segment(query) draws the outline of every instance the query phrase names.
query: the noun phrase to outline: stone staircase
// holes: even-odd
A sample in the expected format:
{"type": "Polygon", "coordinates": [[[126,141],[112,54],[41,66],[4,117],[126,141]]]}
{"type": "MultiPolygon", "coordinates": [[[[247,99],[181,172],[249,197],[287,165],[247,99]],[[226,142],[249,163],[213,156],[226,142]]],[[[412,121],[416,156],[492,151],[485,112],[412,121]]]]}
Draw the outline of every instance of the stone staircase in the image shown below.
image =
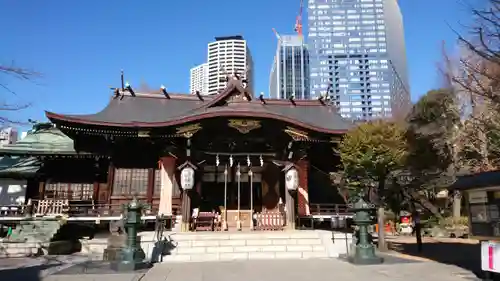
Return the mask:
{"type": "Polygon", "coordinates": [[[41,243],[50,242],[53,237],[57,234],[60,229],[62,225],[58,220],[54,219],[43,219],[41,220],[27,220],[21,221],[19,225],[13,230],[12,235],[12,240],[17,241],[36,242],[41,243]]]}
{"type": "MultiPolygon", "coordinates": [[[[49,253],[53,249],[57,247],[61,248],[61,246],[55,244],[60,244],[62,243],[52,242],[51,241],[61,228],[62,224],[56,219],[31,219],[21,221],[12,232],[11,238],[0,241],[0,258],[7,257],[17,257],[39,255],[49,253]]],[[[67,247],[65,244],[63,247],[67,247]]]]}
{"type": "Polygon", "coordinates": [[[167,235],[174,247],[170,254],[163,257],[163,262],[182,262],[221,261],[265,259],[298,259],[321,258],[329,258],[336,257],[347,252],[347,246],[351,239],[350,235],[325,231],[285,231],[281,232],[238,232],[234,233],[230,232],[204,233],[174,233],[167,235]]]}

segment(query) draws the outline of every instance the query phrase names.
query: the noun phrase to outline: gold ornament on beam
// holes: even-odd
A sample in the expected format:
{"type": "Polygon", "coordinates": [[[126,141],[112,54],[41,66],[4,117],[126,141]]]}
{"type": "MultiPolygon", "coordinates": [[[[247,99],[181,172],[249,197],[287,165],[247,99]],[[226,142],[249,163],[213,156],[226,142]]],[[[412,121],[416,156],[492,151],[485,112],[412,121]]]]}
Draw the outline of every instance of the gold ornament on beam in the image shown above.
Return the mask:
{"type": "Polygon", "coordinates": [[[336,136],[335,137],[331,137],[331,138],[330,142],[332,143],[339,144],[341,142],[341,138],[336,136]]]}
{"type": "Polygon", "coordinates": [[[231,119],[230,119],[228,125],[228,126],[233,128],[237,130],[242,134],[246,134],[255,129],[257,129],[261,127],[260,121],[254,120],[231,119]]]}
{"type": "Polygon", "coordinates": [[[137,136],[141,138],[150,137],[151,135],[150,136],[150,131],[138,131],[137,136]]]}
{"type": "Polygon", "coordinates": [[[301,131],[288,126],[284,131],[286,133],[295,141],[307,141],[310,139],[307,133],[308,132],[301,131]]]}
{"type": "Polygon", "coordinates": [[[196,133],[200,130],[202,129],[201,125],[199,123],[188,125],[178,128],[176,132],[177,135],[182,136],[186,138],[190,138],[196,133]]]}

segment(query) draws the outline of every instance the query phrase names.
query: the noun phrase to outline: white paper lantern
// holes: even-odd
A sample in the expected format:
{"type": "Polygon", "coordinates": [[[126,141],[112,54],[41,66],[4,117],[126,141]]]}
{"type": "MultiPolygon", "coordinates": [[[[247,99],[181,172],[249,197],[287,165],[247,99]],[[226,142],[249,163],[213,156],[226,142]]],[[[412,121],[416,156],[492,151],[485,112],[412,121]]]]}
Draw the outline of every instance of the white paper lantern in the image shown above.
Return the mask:
{"type": "Polygon", "coordinates": [[[180,182],[181,180],[181,186],[183,190],[191,190],[194,186],[194,178],[195,172],[193,168],[189,166],[187,166],[183,168],[181,172],[181,177],[180,182]]]}
{"type": "Polygon", "coordinates": [[[288,169],[285,174],[285,184],[287,189],[290,190],[297,190],[298,188],[299,183],[298,180],[298,172],[296,168],[292,167],[293,168],[288,169]]]}

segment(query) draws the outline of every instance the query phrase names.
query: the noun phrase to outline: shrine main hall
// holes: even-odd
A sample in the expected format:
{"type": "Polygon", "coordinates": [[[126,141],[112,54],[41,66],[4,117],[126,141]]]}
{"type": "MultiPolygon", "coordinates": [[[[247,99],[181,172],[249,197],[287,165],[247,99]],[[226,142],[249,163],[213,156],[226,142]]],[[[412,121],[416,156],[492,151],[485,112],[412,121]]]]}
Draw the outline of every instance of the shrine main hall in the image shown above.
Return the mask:
{"type": "Polygon", "coordinates": [[[331,101],[324,98],[315,100],[271,99],[253,95],[238,76],[228,77],[227,86],[216,95],[184,94],[169,93],[163,87],[156,92],[140,93],[128,85],[116,89],[106,107],[98,113],[83,115],[46,112],[46,115],[58,130],[71,139],[76,154],[94,155],[85,159],[97,173],[84,173],[85,168],[74,160],[65,164],[66,175],[57,175],[57,169],[52,170],[51,182],[68,182],[93,183],[92,202],[102,204],[122,204],[135,197],[151,206],[152,214],[178,218],[183,231],[194,229],[192,221],[203,214],[218,214],[219,230],[245,230],[276,224],[284,228],[295,228],[300,218],[308,218],[314,206],[344,204],[344,199],[330,179],[330,173],[337,170],[340,162],[335,152],[342,135],[353,126],[351,122],[342,118],[331,101]]]}

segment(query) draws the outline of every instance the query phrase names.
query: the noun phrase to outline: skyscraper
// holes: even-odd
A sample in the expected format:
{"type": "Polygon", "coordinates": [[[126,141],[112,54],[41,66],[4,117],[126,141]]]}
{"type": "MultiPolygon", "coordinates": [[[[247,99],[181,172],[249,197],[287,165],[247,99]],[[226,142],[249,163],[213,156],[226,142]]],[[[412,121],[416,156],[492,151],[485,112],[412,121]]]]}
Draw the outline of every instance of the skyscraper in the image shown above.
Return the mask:
{"type": "Polygon", "coordinates": [[[316,98],[328,92],[344,117],[364,120],[379,117],[388,117],[406,114],[410,107],[410,96],[407,70],[402,16],[397,0],[308,0],[309,40],[311,83],[311,96],[316,98]]]}
{"type": "Polygon", "coordinates": [[[242,36],[229,36],[225,37],[216,37],[214,42],[208,43],[208,94],[216,94],[220,90],[225,88],[226,84],[224,80],[228,74],[236,72],[243,78],[247,79],[249,83],[246,85],[250,92],[253,92],[253,61],[246,40],[244,40],[242,36]]]}
{"type": "Polygon", "coordinates": [[[269,93],[272,98],[280,98],[284,99],[289,98],[293,95],[297,99],[310,99],[309,70],[309,53],[307,47],[303,41],[303,37],[298,35],[286,35],[284,36],[278,36],[278,44],[270,76],[270,86],[269,93]]]}
{"type": "Polygon", "coordinates": [[[202,64],[191,68],[190,73],[190,93],[193,94],[197,92],[197,91],[203,95],[209,94],[208,93],[208,63],[204,63],[202,64]]]}

